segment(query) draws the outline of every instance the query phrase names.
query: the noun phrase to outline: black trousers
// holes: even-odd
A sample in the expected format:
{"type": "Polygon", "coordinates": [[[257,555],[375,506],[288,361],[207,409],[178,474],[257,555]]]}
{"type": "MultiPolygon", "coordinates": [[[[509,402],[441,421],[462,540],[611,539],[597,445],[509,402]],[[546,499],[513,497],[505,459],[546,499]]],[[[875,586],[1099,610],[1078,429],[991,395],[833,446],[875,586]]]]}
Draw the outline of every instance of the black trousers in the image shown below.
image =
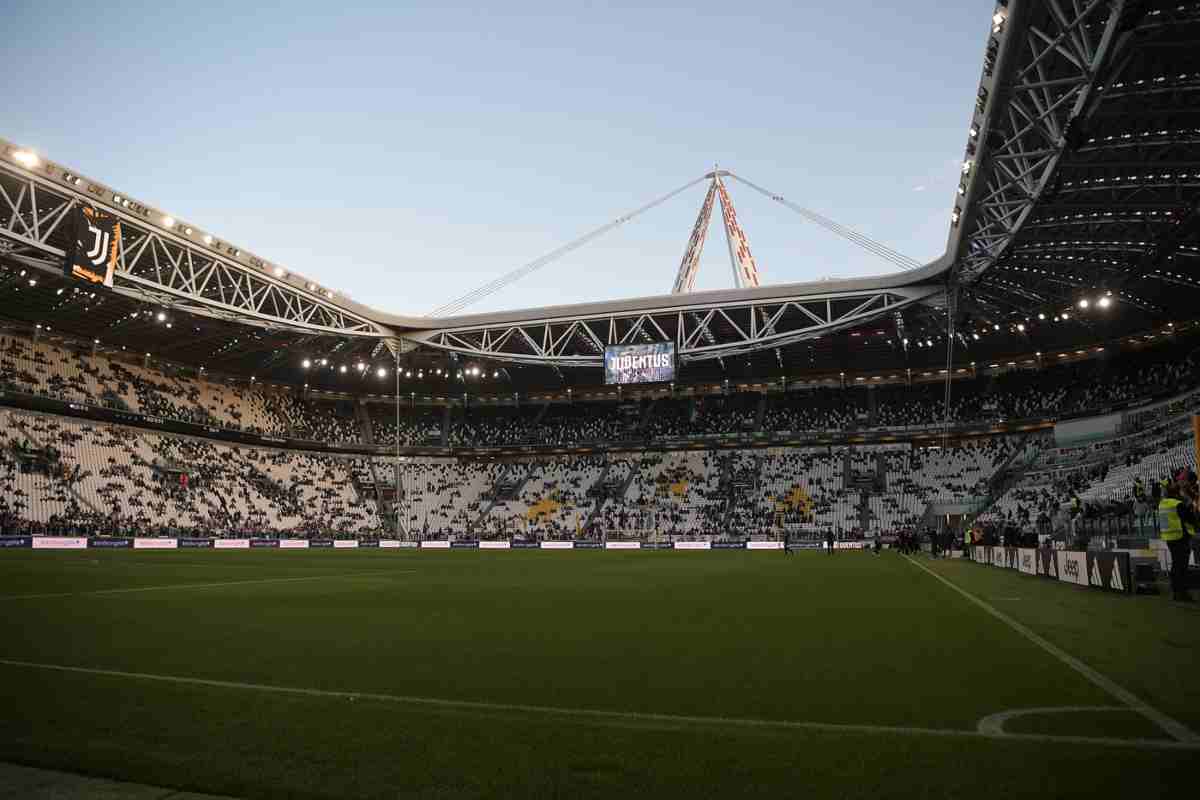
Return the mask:
{"type": "Polygon", "coordinates": [[[1170,572],[1170,581],[1172,593],[1177,596],[1187,593],[1187,570],[1190,553],[1190,537],[1185,537],[1167,542],[1172,562],[1170,572]]]}

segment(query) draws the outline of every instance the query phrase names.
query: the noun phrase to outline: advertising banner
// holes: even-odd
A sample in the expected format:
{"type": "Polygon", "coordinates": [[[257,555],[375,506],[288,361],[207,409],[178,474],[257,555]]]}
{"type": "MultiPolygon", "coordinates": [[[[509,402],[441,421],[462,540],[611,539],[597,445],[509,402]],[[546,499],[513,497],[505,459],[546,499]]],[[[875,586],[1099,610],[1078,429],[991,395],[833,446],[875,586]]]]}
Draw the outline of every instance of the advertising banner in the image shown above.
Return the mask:
{"type": "Polygon", "coordinates": [[[603,549],[603,542],[586,540],[578,540],[573,543],[574,549],[603,549]]]}
{"type": "Polygon", "coordinates": [[[249,543],[250,548],[279,548],[279,539],[251,539],[249,543]]]}
{"type": "Polygon", "coordinates": [[[478,549],[479,544],[478,541],[472,540],[455,540],[451,542],[451,549],[478,549]]]}
{"type": "Polygon", "coordinates": [[[641,544],[641,549],[646,550],[672,550],[672,542],[645,542],[641,544]]]}
{"type": "Polygon", "coordinates": [[[605,384],[629,384],[673,381],[675,376],[675,346],[672,341],[646,344],[616,345],[605,346],[605,384]]]}
{"type": "Polygon", "coordinates": [[[334,549],[357,549],[359,545],[358,540],[334,540],[333,545],[334,549]]]}
{"type": "Polygon", "coordinates": [[[1130,557],[1127,553],[1101,553],[1087,553],[1089,585],[1111,591],[1124,592],[1131,592],[1133,588],[1130,557]]]}
{"type": "Polygon", "coordinates": [[[1055,551],[1043,549],[1039,549],[1037,553],[1037,561],[1038,565],[1037,570],[1038,575],[1054,579],[1058,579],[1058,563],[1055,551]]]}
{"type": "Polygon", "coordinates": [[[31,537],[15,536],[0,537],[0,548],[27,548],[32,546],[32,541],[31,537]]]}
{"type": "Polygon", "coordinates": [[[1084,552],[1057,551],[1058,580],[1084,586],[1088,586],[1087,556],[1084,552]]]}
{"type": "Polygon", "coordinates": [[[93,537],[88,539],[88,547],[95,549],[105,549],[109,548],[118,549],[125,549],[132,548],[134,544],[133,539],[123,538],[101,537],[93,537]]]}
{"type": "Polygon", "coordinates": [[[84,537],[60,537],[38,536],[32,538],[32,549],[86,549],[88,545],[88,539],[84,537]]]}
{"type": "Polygon", "coordinates": [[[1017,550],[1018,558],[1018,568],[1021,573],[1032,575],[1037,575],[1037,550],[1033,548],[1021,548],[1017,550]]]}
{"type": "Polygon", "coordinates": [[[710,550],[711,546],[710,542],[704,541],[677,541],[673,543],[673,549],[678,550],[710,550]]]}
{"type": "Polygon", "coordinates": [[[566,550],[573,549],[573,542],[567,541],[542,541],[540,544],[540,549],[551,550],[566,550]]]}
{"type": "Polygon", "coordinates": [[[382,549],[398,549],[402,543],[398,540],[391,540],[383,539],[379,541],[379,547],[382,549]]]}
{"type": "Polygon", "coordinates": [[[278,545],[280,549],[308,549],[309,545],[308,540],[300,539],[280,539],[278,545]]]}
{"type": "Polygon", "coordinates": [[[605,549],[610,550],[636,550],[641,548],[641,543],[636,541],[609,541],[605,543],[605,549]]]}
{"type": "Polygon", "coordinates": [[[135,538],[133,545],[134,549],[178,549],[178,539],[161,538],[135,538]]]}
{"type": "Polygon", "coordinates": [[[359,548],[380,548],[380,540],[376,539],[365,539],[359,541],[358,544],[359,548]]]}
{"type": "Polygon", "coordinates": [[[716,541],[711,543],[711,549],[716,550],[722,550],[747,549],[747,543],[742,541],[716,541]]]}
{"type": "Polygon", "coordinates": [[[860,550],[864,548],[864,542],[854,541],[835,541],[835,549],[843,549],[860,550]]]}
{"type": "Polygon", "coordinates": [[[422,540],[420,543],[420,549],[450,549],[451,545],[448,540],[422,540]]]}
{"type": "Polygon", "coordinates": [[[746,543],[746,549],[753,550],[782,550],[785,544],[781,541],[751,541],[746,543]]]}
{"type": "Polygon", "coordinates": [[[511,541],[511,549],[539,549],[539,542],[532,540],[527,540],[515,539],[511,541]]]}
{"type": "Polygon", "coordinates": [[[213,549],[215,540],[207,538],[182,538],[177,540],[179,548],[194,549],[213,549]]]}
{"type": "Polygon", "coordinates": [[[327,539],[312,539],[308,541],[310,549],[321,549],[334,548],[333,540],[327,539]]]}
{"type": "Polygon", "coordinates": [[[250,549],[250,539],[215,539],[213,545],[215,549],[250,549]]]}
{"type": "Polygon", "coordinates": [[[479,549],[502,550],[510,549],[510,542],[506,540],[502,540],[498,541],[479,541],[479,549]]]}

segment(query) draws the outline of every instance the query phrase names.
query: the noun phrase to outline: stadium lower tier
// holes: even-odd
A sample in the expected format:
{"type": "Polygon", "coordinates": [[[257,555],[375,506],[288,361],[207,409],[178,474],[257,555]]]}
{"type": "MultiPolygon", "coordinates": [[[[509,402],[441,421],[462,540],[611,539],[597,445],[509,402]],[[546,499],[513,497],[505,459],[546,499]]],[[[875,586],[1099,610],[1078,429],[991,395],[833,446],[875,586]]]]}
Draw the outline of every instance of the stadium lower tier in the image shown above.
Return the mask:
{"type": "Polygon", "coordinates": [[[1041,463],[1056,452],[1047,435],[997,436],[950,447],[915,448],[905,444],[617,453],[602,455],[535,457],[503,461],[420,457],[361,457],[245,446],[15,410],[0,410],[0,533],[15,535],[226,536],[230,537],[531,539],[535,540],[689,538],[760,540],[818,538],[831,531],[841,540],[898,535],[932,524],[947,513],[975,514],[991,526],[1046,533],[1068,530],[1060,519],[1074,492],[1084,499],[1087,514],[1117,507],[1132,509],[1133,480],[1140,476],[1147,484],[1195,463],[1190,435],[1177,423],[1124,440],[1125,446],[1099,450],[1100,458],[1070,469],[1041,463]]]}

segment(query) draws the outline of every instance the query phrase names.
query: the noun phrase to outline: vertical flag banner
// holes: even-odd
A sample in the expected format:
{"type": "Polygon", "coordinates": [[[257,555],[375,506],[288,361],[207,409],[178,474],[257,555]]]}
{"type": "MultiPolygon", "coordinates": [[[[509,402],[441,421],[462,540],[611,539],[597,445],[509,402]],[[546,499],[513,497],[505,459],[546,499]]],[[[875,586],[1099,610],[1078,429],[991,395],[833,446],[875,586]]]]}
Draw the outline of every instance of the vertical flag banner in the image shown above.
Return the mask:
{"type": "Polygon", "coordinates": [[[112,287],[114,270],[117,262],[118,244],[121,234],[121,223],[116,217],[87,204],[82,204],[72,209],[73,241],[67,251],[64,272],[65,276],[78,278],[112,287]]]}

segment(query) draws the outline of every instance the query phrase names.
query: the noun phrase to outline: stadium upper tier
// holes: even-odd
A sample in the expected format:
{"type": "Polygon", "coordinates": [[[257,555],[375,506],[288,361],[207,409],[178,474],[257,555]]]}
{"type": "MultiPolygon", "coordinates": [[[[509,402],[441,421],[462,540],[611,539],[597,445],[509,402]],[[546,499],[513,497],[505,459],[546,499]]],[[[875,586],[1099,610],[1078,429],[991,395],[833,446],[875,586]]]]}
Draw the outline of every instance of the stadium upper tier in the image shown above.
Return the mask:
{"type": "MultiPolygon", "coordinates": [[[[145,427],[161,426],[166,419],[185,424],[202,436],[224,432],[243,432],[275,440],[305,441],[362,451],[393,447],[450,449],[627,445],[631,447],[698,436],[852,436],[867,433],[910,437],[939,434],[945,419],[945,384],[933,373],[925,382],[906,382],[902,376],[885,384],[856,380],[802,388],[762,385],[756,388],[717,385],[686,395],[664,392],[576,399],[571,395],[502,403],[503,395],[463,401],[454,397],[419,404],[406,395],[332,396],[257,382],[223,380],[125,352],[109,352],[43,335],[31,337],[0,331],[0,403],[87,415],[89,407],[145,427]],[[39,397],[57,401],[61,406],[36,406],[39,397]]],[[[1183,334],[1159,338],[1159,345],[1118,354],[1116,350],[1002,365],[997,362],[973,373],[963,369],[951,383],[950,422],[965,429],[1045,425],[1063,418],[1102,413],[1180,394],[1200,384],[1195,352],[1200,340],[1183,334]]]]}
{"type": "MultiPolygon", "coordinates": [[[[202,228],[15,144],[0,141],[0,312],[12,319],[49,324],[70,334],[142,350],[152,325],[172,323],[188,336],[151,349],[187,364],[331,389],[339,376],[301,368],[305,359],[368,364],[365,375],[390,362],[416,374],[449,375],[461,384],[466,367],[502,371],[514,390],[599,383],[600,353],[610,344],[670,339],[689,378],[761,377],[846,369],[849,364],[922,369],[945,362],[948,346],[979,361],[1059,346],[1080,347],[1195,318],[1200,282],[1193,274],[1200,259],[1200,132],[1194,113],[1200,88],[1200,3],[1107,1],[1067,5],[1041,0],[1001,1],[988,21],[980,83],[966,123],[961,179],[946,215],[949,228],[946,254],[923,267],[870,279],[766,286],[450,317],[418,317],[369,308],[202,228]],[[62,276],[71,212],[85,202],[117,221],[113,287],[86,286],[62,276]]],[[[752,183],[783,205],[811,215],[752,183]]]]}

